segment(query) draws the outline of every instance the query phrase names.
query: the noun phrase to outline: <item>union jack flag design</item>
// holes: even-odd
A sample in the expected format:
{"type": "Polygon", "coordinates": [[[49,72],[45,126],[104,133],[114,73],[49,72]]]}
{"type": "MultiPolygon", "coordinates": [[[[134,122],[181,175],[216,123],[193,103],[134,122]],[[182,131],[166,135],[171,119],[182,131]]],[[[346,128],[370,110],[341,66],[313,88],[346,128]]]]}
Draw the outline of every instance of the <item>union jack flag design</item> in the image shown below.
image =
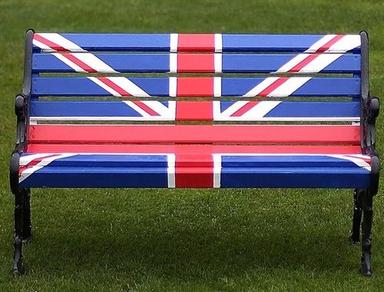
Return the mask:
{"type": "Polygon", "coordinates": [[[114,124],[107,127],[84,125],[34,125],[35,122],[55,120],[104,121],[207,121],[211,122],[234,121],[326,121],[360,122],[360,103],[356,100],[348,102],[293,102],[275,99],[292,96],[360,96],[360,39],[359,35],[268,36],[268,41],[261,35],[192,34],[124,35],[104,35],[101,41],[99,35],[34,33],[33,69],[37,72],[76,72],[89,74],[77,77],[58,77],[32,76],[32,95],[37,96],[92,96],[117,97],[120,101],[58,101],[30,100],[29,150],[20,159],[19,182],[24,187],[230,187],[356,187],[363,188],[369,186],[370,172],[370,156],[362,155],[359,143],[359,127],[350,125],[340,127],[328,125],[313,132],[315,128],[311,126],[287,126],[279,129],[278,134],[270,136],[268,127],[252,128],[243,125],[221,128],[212,125],[208,128],[158,125],[154,128],[142,126],[122,128],[114,124]],[[125,72],[190,73],[242,73],[253,72],[268,73],[268,77],[186,76],[182,75],[161,77],[127,77],[116,74],[125,72]],[[353,77],[319,77],[309,74],[318,73],[354,73],[353,77]],[[204,97],[203,101],[184,100],[180,97],[204,97]],[[155,100],[158,97],[169,97],[168,101],[155,100]],[[217,99],[226,96],[235,98],[231,100],[217,99]],[[120,51],[116,55],[105,52],[120,51]],[[321,146],[329,142],[332,146],[321,146]],[[233,142],[241,141],[241,146],[233,142]]]}

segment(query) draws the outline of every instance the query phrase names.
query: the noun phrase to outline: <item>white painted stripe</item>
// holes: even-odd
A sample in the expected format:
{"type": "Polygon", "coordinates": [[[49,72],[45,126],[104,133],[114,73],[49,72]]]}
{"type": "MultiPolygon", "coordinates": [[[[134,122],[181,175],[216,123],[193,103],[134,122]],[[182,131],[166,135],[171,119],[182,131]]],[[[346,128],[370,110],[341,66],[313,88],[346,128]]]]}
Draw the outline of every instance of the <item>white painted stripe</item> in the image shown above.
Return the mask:
{"type": "Polygon", "coordinates": [[[168,154],[168,166],[167,170],[168,178],[168,188],[175,188],[175,154],[168,154]]]}
{"type": "Polygon", "coordinates": [[[221,168],[222,170],[221,163],[221,155],[219,154],[213,154],[213,160],[214,164],[213,171],[213,187],[216,188],[220,188],[221,186],[221,168]]]}
{"type": "MultiPolygon", "coordinates": [[[[70,51],[75,52],[86,52],[86,50],[85,50],[76,44],[67,39],[61,35],[57,33],[39,33],[37,34],[47,39],[52,42],[53,42],[70,51]]],[[[54,49],[50,49],[49,51],[55,51],[54,49]]]]}
{"type": "Polygon", "coordinates": [[[76,71],[77,72],[86,72],[86,71],[66,57],[61,53],[52,53],[53,57],[54,56],[76,71]]]}
{"type": "Polygon", "coordinates": [[[278,87],[269,94],[266,96],[271,97],[287,97],[289,96],[299,88],[311,79],[311,77],[291,77],[278,87]]]}
{"type": "Polygon", "coordinates": [[[351,50],[355,48],[360,47],[361,43],[361,40],[360,35],[345,35],[337,42],[330,47],[326,52],[339,53],[343,53],[347,51],[351,50]]]}
{"type": "Polygon", "coordinates": [[[215,53],[214,56],[214,65],[215,73],[222,73],[222,54],[220,53],[215,53]]]}
{"type": "Polygon", "coordinates": [[[308,55],[309,54],[298,54],[286,63],[279,68],[276,72],[276,73],[280,73],[287,72],[293,68],[295,66],[305,59],[308,55]]]}
{"type": "Polygon", "coordinates": [[[329,34],[324,36],[308,48],[305,52],[309,53],[313,53],[315,52],[336,36],[335,34],[329,34]]]}
{"type": "Polygon", "coordinates": [[[51,51],[55,51],[53,50],[48,46],[34,39],[33,40],[33,45],[38,47],[44,52],[51,51]]]}
{"type": "Polygon", "coordinates": [[[337,59],[341,57],[344,54],[320,54],[314,59],[302,68],[299,72],[304,73],[316,73],[321,71],[322,70],[337,59]]]}
{"type": "Polygon", "coordinates": [[[86,64],[93,69],[98,72],[107,73],[119,73],[116,71],[111,67],[93,54],[89,53],[72,53],[72,55],[86,64]]]}
{"type": "Polygon", "coordinates": [[[127,78],[125,77],[105,77],[123,89],[127,92],[132,96],[137,97],[151,97],[146,92],[134,83],[127,78]]]}
{"type": "Polygon", "coordinates": [[[170,52],[175,53],[173,52],[177,52],[178,46],[178,34],[176,33],[171,33],[170,36],[170,52]]]}
{"type": "Polygon", "coordinates": [[[214,36],[215,52],[220,53],[222,52],[222,34],[215,34],[214,36]]]}
{"type": "Polygon", "coordinates": [[[95,83],[101,87],[114,96],[120,97],[123,95],[121,95],[116,91],[112,88],[108,86],[104,83],[100,81],[97,77],[87,77],[87,78],[95,83]]]}
{"type": "Polygon", "coordinates": [[[169,58],[170,56],[169,65],[169,72],[172,73],[177,73],[177,54],[175,53],[170,53],[169,58]]]}
{"type": "Polygon", "coordinates": [[[169,96],[172,97],[176,97],[177,93],[177,77],[169,77],[169,96]]]}
{"type": "Polygon", "coordinates": [[[262,118],[281,103],[281,101],[261,101],[258,103],[251,109],[246,113],[240,117],[238,118],[244,118],[244,120],[262,119],[262,118]]]}
{"type": "Polygon", "coordinates": [[[256,96],[265,89],[277,80],[280,77],[267,77],[261,82],[242,96],[247,97],[254,97],[256,96]]]}
{"type": "Polygon", "coordinates": [[[41,158],[47,156],[53,155],[55,153],[36,153],[38,154],[25,155],[21,156],[19,162],[19,166],[24,166],[28,164],[32,161],[36,159],[41,158]]]}
{"type": "MultiPolygon", "coordinates": [[[[57,159],[64,158],[76,155],[77,154],[73,154],[63,153],[65,154],[60,154],[43,159],[37,164],[32,167],[26,169],[19,174],[19,183],[20,183],[37,171],[41,169],[57,159]]],[[[48,154],[51,155],[53,154],[48,154]]]]}
{"type": "Polygon", "coordinates": [[[214,77],[214,97],[221,97],[222,94],[221,90],[221,86],[222,82],[221,77],[214,77]]]}
{"type": "Polygon", "coordinates": [[[365,169],[369,171],[371,171],[371,167],[369,163],[360,158],[356,158],[348,155],[327,155],[329,156],[341,159],[344,159],[350,161],[360,167],[365,169]]]}
{"type": "MultiPolygon", "coordinates": [[[[236,102],[225,110],[220,114],[220,111],[219,113],[217,118],[214,119],[217,120],[225,120],[235,112],[248,103],[250,101],[246,101],[242,100],[236,102]]],[[[220,110],[220,103],[218,100],[218,104],[217,108],[220,110]]]]}

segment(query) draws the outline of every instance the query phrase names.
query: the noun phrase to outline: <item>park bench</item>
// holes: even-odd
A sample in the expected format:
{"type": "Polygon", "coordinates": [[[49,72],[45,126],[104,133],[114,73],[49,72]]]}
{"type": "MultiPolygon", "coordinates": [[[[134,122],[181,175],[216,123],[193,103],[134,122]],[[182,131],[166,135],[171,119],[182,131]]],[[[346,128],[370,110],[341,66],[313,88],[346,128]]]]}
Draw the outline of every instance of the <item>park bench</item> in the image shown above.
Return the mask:
{"type": "Polygon", "coordinates": [[[15,196],[14,273],[23,274],[22,244],[31,237],[30,188],[313,188],[346,188],[354,190],[354,207],[351,240],[357,244],[362,236],[361,273],[371,276],[371,246],[372,200],[378,189],[379,161],[375,148],[375,120],[379,110],[379,99],[369,95],[368,66],[368,40],[366,31],[355,35],[265,35],[241,34],[113,34],[39,33],[29,30],[26,35],[23,93],[16,96],[17,142],[10,163],[11,188],[15,196]]]}

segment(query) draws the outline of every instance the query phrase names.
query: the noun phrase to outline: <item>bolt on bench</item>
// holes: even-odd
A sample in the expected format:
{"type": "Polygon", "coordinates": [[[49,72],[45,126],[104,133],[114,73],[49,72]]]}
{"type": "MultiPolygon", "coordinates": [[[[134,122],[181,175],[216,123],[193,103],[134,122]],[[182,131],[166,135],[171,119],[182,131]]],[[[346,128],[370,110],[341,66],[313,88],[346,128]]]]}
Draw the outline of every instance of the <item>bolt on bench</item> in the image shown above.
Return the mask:
{"type": "Polygon", "coordinates": [[[378,189],[379,161],[375,148],[375,120],[379,110],[379,99],[369,95],[368,70],[368,41],[366,32],[355,35],[263,35],[241,34],[79,34],[35,33],[30,29],[26,36],[25,65],[23,91],[16,98],[17,130],[17,144],[11,158],[10,171],[11,188],[15,196],[14,273],[23,274],[22,255],[22,243],[31,237],[30,188],[221,188],[343,188],[354,189],[354,210],[351,240],[355,243],[360,241],[360,225],[362,230],[362,247],[361,270],[364,275],[371,275],[371,246],[372,200],[378,189]]]}

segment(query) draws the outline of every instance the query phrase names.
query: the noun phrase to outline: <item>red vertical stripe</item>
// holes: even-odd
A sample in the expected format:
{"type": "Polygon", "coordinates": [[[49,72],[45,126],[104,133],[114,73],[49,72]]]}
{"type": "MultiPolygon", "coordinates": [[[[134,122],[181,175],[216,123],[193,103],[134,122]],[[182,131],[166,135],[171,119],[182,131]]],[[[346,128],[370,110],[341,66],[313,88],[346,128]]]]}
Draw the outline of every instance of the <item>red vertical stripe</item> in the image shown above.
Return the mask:
{"type": "Polygon", "coordinates": [[[177,77],[177,97],[209,97],[214,95],[214,77],[177,77]]]}
{"type": "Polygon", "coordinates": [[[198,120],[205,121],[213,121],[213,105],[212,101],[177,101],[176,106],[176,121],[194,121],[198,120]]]}
{"type": "Polygon", "coordinates": [[[205,153],[192,155],[184,152],[181,148],[180,150],[176,150],[175,173],[175,186],[178,188],[213,188],[213,170],[214,166],[212,153],[205,153]]]}
{"type": "Polygon", "coordinates": [[[215,71],[214,64],[214,54],[178,54],[177,59],[177,72],[183,73],[186,72],[213,72],[215,71]]]}
{"type": "Polygon", "coordinates": [[[178,37],[178,52],[197,51],[210,52],[214,52],[215,50],[214,34],[179,34],[178,37]]]}

